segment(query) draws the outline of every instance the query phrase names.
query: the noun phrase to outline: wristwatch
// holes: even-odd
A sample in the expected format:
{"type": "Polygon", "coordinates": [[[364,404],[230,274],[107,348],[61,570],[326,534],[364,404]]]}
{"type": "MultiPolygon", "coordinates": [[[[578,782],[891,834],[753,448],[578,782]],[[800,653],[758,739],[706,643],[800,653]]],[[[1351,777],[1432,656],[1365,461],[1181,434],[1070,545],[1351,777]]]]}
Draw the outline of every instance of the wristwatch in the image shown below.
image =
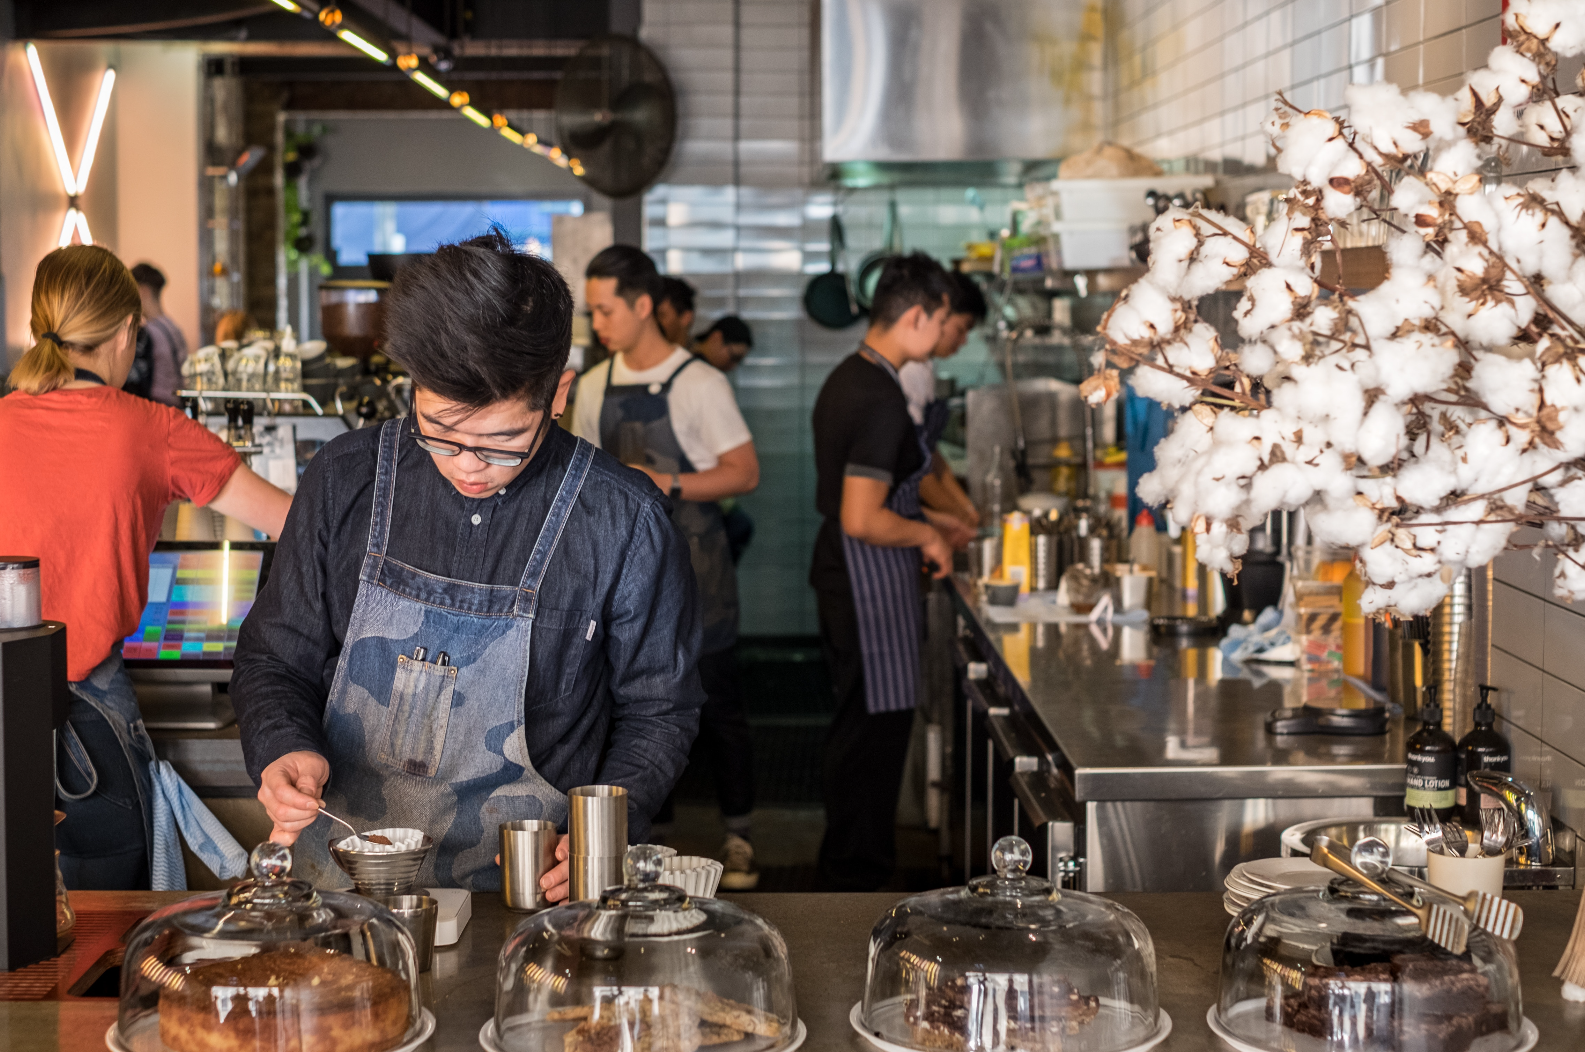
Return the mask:
{"type": "Polygon", "coordinates": [[[677,500],[682,498],[682,488],[681,479],[679,474],[673,473],[671,486],[669,491],[669,495],[672,499],[677,500]]]}

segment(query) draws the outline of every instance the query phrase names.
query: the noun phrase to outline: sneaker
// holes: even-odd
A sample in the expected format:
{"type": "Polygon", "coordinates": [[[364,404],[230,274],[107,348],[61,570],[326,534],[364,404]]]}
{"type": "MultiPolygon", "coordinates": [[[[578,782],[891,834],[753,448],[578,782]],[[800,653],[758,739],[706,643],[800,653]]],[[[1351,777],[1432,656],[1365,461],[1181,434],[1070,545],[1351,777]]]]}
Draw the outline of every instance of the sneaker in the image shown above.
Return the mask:
{"type": "Polygon", "coordinates": [[[724,871],[719,882],[720,889],[731,891],[745,891],[754,889],[758,884],[760,875],[754,864],[754,851],[750,840],[729,832],[719,856],[724,864],[724,871]]]}

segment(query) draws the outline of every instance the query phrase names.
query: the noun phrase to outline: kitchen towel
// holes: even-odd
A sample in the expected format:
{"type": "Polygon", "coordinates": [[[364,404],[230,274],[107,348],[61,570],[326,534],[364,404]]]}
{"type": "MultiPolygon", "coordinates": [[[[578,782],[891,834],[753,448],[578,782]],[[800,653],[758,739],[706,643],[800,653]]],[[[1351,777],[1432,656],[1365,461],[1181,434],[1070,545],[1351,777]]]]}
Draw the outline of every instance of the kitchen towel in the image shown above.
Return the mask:
{"type": "Polygon", "coordinates": [[[246,871],[247,854],[176,772],[169,762],[156,760],[149,764],[153,789],[153,856],[151,860],[151,889],[157,891],[186,890],[185,872],[180,844],[183,839],[199,859],[219,878],[227,880],[242,876],[246,871]]]}

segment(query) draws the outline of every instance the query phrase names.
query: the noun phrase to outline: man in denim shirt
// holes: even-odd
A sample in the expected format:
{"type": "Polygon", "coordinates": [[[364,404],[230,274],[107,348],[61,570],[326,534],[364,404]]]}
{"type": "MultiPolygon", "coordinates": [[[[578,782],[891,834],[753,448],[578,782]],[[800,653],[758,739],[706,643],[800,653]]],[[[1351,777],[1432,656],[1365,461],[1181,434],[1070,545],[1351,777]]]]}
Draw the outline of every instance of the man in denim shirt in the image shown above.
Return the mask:
{"type": "MultiPolygon", "coordinates": [[[[319,802],[360,829],[415,828],[436,840],[418,884],[499,890],[498,827],[504,820],[544,818],[565,826],[567,790],[591,782],[627,788],[630,842],[640,842],[685,764],[703,698],[696,669],[701,629],[688,545],[669,520],[666,497],[646,478],[553,424],[565,407],[573,373],[566,370],[572,308],[568,289],[549,262],[519,253],[497,233],[438,250],[404,267],[386,301],[386,353],[410,371],[415,389],[413,416],[342,436],[322,449],[305,472],[265,587],[240,632],[231,691],[248,766],[279,842],[297,842],[297,871],[317,883],[346,882],[328,857],[327,842],[342,835],[318,811],[319,802]]],[[[566,837],[544,885],[553,902],[567,897],[566,837]]]]}

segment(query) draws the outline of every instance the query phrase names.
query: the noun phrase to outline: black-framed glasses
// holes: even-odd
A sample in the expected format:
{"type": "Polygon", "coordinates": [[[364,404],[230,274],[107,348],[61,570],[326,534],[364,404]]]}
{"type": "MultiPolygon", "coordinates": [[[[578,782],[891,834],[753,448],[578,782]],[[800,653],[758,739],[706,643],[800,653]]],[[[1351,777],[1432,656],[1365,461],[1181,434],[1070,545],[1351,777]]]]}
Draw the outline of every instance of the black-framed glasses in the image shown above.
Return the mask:
{"type": "Polygon", "coordinates": [[[415,422],[410,418],[409,430],[417,445],[425,451],[438,456],[454,457],[463,452],[470,452],[487,464],[503,467],[516,467],[532,457],[538,446],[542,428],[537,430],[531,448],[525,451],[509,451],[464,445],[455,441],[428,436],[419,431],[415,422]]]}

